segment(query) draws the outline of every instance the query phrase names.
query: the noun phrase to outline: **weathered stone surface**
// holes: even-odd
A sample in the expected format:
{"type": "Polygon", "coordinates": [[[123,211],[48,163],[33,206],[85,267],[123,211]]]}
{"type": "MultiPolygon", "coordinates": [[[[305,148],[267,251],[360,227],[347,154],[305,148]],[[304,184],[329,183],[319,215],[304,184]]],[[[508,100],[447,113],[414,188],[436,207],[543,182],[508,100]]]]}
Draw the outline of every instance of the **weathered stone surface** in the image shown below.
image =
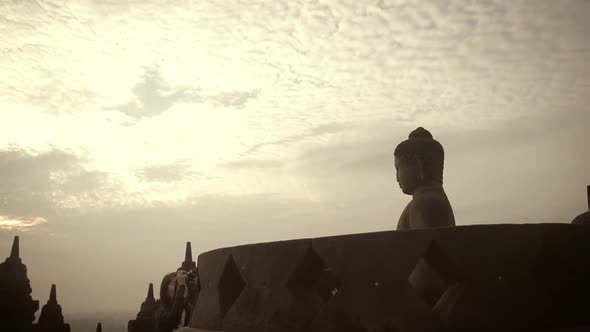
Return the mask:
{"type": "Polygon", "coordinates": [[[222,329],[228,331],[236,330],[259,331],[282,331],[286,329],[299,330],[313,319],[314,312],[319,309],[319,299],[313,294],[306,292],[310,286],[297,284],[306,281],[297,279],[297,270],[301,269],[302,263],[311,244],[311,240],[296,240],[291,241],[245,246],[232,251],[236,264],[245,283],[244,288],[240,295],[229,309],[222,322],[222,329]]]}
{"type": "Polygon", "coordinates": [[[200,255],[198,261],[199,271],[199,275],[201,282],[201,289],[195,305],[191,319],[190,326],[197,326],[204,329],[217,330],[221,329],[222,320],[225,314],[222,309],[220,295],[226,293],[220,293],[220,282],[225,271],[229,261],[234,259],[231,256],[231,248],[226,249],[220,249],[210,252],[206,255],[200,255]],[[195,311],[199,314],[194,315],[195,311]]]}
{"type": "Polygon", "coordinates": [[[539,224],[535,225],[483,225],[372,233],[257,244],[220,249],[201,254],[198,259],[202,288],[191,322],[190,328],[232,332],[283,331],[287,332],[450,331],[458,329],[533,331],[552,330],[590,326],[590,240],[590,228],[581,225],[539,224]]]}
{"type": "Polygon", "coordinates": [[[188,327],[184,327],[174,330],[174,332],[223,332],[225,331],[214,330],[210,330],[200,329],[188,327]]]}

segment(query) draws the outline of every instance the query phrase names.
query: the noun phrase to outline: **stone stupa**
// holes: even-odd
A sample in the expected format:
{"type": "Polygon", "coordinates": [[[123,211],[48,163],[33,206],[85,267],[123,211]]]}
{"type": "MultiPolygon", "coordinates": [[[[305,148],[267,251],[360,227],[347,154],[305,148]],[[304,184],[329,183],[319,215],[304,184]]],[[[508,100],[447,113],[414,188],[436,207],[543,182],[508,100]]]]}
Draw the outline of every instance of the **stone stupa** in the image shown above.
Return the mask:
{"type": "Polygon", "coordinates": [[[154,297],[153,285],[151,282],[149,285],[147,296],[145,300],[141,305],[140,311],[137,315],[136,319],[128,321],[128,332],[154,332],[156,325],[155,318],[157,310],[159,306],[159,300],[157,301],[154,297]]]}
{"type": "Polygon", "coordinates": [[[37,324],[33,324],[33,332],[70,332],[70,327],[68,323],[64,323],[64,319],[61,306],[57,303],[56,289],[56,285],[52,284],[51,288],[50,295],[48,302],[43,306],[39,320],[37,324]]]}
{"type": "Polygon", "coordinates": [[[193,261],[192,254],[191,242],[187,242],[186,244],[185,253],[185,258],[181,265],[179,269],[180,269],[184,270],[188,272],[191,271],[196,272],[197,270],[197,266],[195,261],[193,261]]]}
{"type": "Polygon", "coordinates": [[[30,281],[27,276],[27,266],[23,264],[19,254],[19,237],[15,235],[10,255],[4,262],[0,264],[0,331],[13,331],[17,332],[22,331],[29,330],[35,318],[35,313],[39,307],[39,302],[32,299],[31,294],[32,290],[30,286],[30,281]]]}

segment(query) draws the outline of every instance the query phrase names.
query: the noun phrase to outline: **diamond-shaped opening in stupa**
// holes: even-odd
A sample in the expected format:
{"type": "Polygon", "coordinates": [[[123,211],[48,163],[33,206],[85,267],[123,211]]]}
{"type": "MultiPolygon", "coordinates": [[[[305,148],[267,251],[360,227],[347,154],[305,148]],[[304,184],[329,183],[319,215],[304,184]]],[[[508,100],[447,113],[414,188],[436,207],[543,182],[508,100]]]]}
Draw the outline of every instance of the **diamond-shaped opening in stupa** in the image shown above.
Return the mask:
{"type": "Polygon", "coordinates": [[[296,295],[315,293],[326,302],[333,296],[337,294],[343,284],[333,271],[333,270],[326,266],[323,261],[310,245],[296,265],[288,279],[286,285],[292,295],[296,295]]]}
{"type": "Polygon", "coordinates": [[[219,301],[220,309],[222,316],[227,312],[239,296],[246,285],[240,274],[232,255],[230,255],[227,260],[218,285],[219,301]]]}
{"type": "Polygon", "coordinates": [[[411,272],[408,278],[409,283],[420,295],[423,300],[432,308],[433,308],[449,287],[456,285],[459,281],[458,273],[453,263],[436,242],[432,241],[411,272]]]}

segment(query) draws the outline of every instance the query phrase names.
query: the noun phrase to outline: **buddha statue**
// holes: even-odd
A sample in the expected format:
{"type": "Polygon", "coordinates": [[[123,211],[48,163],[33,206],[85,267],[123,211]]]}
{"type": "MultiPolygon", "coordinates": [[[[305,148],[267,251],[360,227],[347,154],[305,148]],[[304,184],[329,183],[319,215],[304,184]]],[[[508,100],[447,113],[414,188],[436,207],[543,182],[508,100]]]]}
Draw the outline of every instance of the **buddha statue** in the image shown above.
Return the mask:
{"type": "Polygon", "coordinates": [[[409,138],[398,145],[394,152],[394,160],[397,181],[403,193],[413,197],[401,214],[397,227],[398,230],[413,229],[436,227],[455,226],[455,221],[453,211],[442,185],[443,180],[444,151],[441,144],[433,138],[430,132],[420,126],[409,134],[409,138]]]}
{"type": "Polygon", "coordinates": [[[572,224],[590,225],[590,185],[587,186],[587,190],[588,208],[589,210],[579,215],[573,219],[572,224]]]}

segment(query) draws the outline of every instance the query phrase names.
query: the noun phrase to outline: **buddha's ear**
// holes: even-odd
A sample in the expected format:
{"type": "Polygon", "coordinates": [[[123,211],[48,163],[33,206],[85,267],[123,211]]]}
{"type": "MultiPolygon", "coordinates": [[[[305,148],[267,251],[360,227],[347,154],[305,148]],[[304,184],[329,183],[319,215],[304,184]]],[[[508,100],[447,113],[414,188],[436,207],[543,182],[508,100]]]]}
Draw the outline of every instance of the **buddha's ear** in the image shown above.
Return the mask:
{"type": "Polygon", "coordinates": [[[418,172],[420,181],[421,183],[425,181],[426,175],[424,171],[424,166],[423,162],[420,158],[416,158],[416,164],[418,168],[418,172]]]}

